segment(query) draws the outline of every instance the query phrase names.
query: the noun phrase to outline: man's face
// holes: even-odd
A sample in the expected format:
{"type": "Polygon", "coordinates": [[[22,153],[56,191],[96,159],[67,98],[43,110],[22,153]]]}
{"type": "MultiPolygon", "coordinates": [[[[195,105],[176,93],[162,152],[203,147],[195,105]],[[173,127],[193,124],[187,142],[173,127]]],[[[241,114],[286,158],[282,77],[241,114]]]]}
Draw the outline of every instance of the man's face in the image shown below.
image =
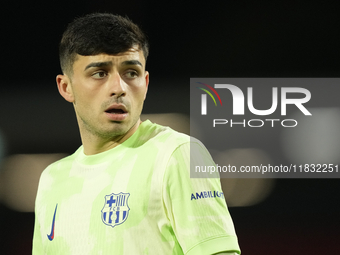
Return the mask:
{"type": "Polygon", "coordinates": [[[142,51],[132,47],[129,51],[115,55],[102,54],[91,56],[84,56],[78,55],[73,66],[73,74],[70,80],[70,86],[69,88],[70,96],[67,100],[73,102],[81,132],[87,132],[98,137],[106,139],[115,138],[121,136],[138,127],[141,112],[146,95],[149,78],[148,72],[145,71],[145,60],[142,51]]]}

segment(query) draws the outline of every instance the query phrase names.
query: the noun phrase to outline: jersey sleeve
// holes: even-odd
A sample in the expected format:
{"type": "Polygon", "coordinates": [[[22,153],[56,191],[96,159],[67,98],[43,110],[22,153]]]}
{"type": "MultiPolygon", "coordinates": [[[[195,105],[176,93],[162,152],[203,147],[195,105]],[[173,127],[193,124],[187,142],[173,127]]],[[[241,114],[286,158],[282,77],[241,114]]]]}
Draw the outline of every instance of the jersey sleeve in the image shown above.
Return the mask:
{"type": "Polygon", "coordinates": [[[35,217],[34,230],[32,248],[32,255],[44,254],[43,252],[43,248],[41,232],[40,225],[39,216],[38,218],[39,213],[38,209],[39,207],[38,203],[39,203],[40,192],[40,188],[42,181],[44,173],[45,172],[43,172],[40,177],[39,182],[36,199],[35,202],[35,217]]]}
{"type": "Polygon", "coordinates": [[[240,254],[240,249],[232,220],[226,205],[219,178],[190,178],[190,150],[194,157],[191,157],[192,164],[198,164],[215,165],[209,153],[201,143],[197,142],[181,144],[173,153],[169,160],[164,178],[163,192],[165,209],[177,239],[185,255],[203,255],[212,254],[220,252],[235,252],[240,254]]]}
{"type": "Polygon", "coordinates": [[[35,214],[35,218],[34,231],[33,240],[32,255],[34,255],[43,254],[42,239],[41,237],[40,226],[37,216],[37,214],[35,214]]]}

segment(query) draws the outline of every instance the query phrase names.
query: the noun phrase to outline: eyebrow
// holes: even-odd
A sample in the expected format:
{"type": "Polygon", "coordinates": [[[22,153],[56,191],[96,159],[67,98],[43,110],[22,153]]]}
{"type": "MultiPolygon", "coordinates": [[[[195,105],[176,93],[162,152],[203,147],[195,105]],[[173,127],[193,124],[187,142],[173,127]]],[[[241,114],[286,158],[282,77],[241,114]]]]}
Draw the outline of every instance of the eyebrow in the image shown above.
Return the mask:
{"type": "MultiPolygon", "coordinates": [[[[84,70],[86,70],[92,67],[102,67],[111,66],[113,65],[112,61],[108,61],[104,62],[93,62],[86,66],[84,70]]],[[[142,63],[140,61],[136,60],[128,60],[123,62],[120,64],[124,66],[133,65],[138,65],[142,67],[143,67],[142,63]]]]}
{"type": "Polygon", "coordinates": [[[93,62],[87,65],[84,70],[86,70],[92,67],[98,67],[111,66],[113,65],[112,61],[109,61],[105,62],[93,62]]]}
{"type": "Polygon", "coordinates": [[[143,67],[142,63],[140,61],[136,60],[128,60],[123,62],[120,64],[125,66],[126,65],[141,65],[139,66],[143,67]]]}

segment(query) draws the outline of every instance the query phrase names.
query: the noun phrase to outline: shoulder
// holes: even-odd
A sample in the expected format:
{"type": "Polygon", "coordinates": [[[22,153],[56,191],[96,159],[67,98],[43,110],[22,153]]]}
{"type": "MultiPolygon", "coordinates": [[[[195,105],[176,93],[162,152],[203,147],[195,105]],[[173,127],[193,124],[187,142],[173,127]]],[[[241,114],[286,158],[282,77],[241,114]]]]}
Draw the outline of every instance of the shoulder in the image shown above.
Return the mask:
{"type": "Polygon", "coordinates": [[[142,131],[140,135],[142,136],[146,134],[147,134],[149,139],[155,138],[161,140],[167,141],[171,140],[175,143],[180,144],[188,143],[189,144],[196,144],[200,146],[204,146],[201,141],[195,138],[183,133],[176,131],[168,126],[165,126],[154,123],[148,120],[147,120],[143,122],[143,126],[142,131]]]}
{"type": "Polygon", "coordinates": [[[142,129],[140,135],[143,139],[144,136],[148,141],[159,142],[167,143],[169,145],[171,144],[179,146],[182,144],[189,143],[192,139],[189,135],[182,133],[176,131],[169,127],[160,125],[159,125],[148,120],[144,122],[143,123],[142,129]]]}
{"type": "Polygon", "coordinates": [[[72,165],[75,159],[77,154],[79,153],[82,148],[82,146],[81,146],[72,154],[63,158],[60,159],[52,163],[45,168],[42,173],[40,179],[47,176],[51,174],[53,174],[61,169],[65,169],[65,167],[70,166],[72,165]]]}
{"type": "Polygon", "coordinates": [[[182,155],[188,155],[191,153],[192,156],[196,155],[199,157],[205,156],[210,158],[210,154],[202,142],[199,140],[186,134],[178,132],[169,127],[153,123],[149,121],[146,121],[142,130],[140,133],[140,137],[143,141],[145,139],[148,141],[145,143],[151,143],[156,146],[160,149],[161,148],[166,151],[171,152],[172,157],[176,157],[182,155]]]}

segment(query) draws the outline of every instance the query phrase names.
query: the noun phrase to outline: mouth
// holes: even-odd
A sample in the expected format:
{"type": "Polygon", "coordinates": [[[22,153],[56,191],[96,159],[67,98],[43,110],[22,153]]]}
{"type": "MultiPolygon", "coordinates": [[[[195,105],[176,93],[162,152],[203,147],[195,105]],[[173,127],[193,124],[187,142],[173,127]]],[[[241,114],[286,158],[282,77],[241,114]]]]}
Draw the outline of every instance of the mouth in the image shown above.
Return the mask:
{"type": "Polygon", "coordinates": [[[127,117],[128,113],[128,112],[125,106],[124,105],[116,104],[109,107],[109,108],[105,110],[105,113],[109,120],[114,121],[122,121],[127,117]]]}
{"type": "Polygon", "coordinates": [[[115,114],[121,114],[128,113],[122,109],[110,109],[105,111],[106,113],[115,114]]]}
{"type": "Polygon", "coordinates": [[[117,114],[122,114],[127,113],[127,109],[126,109],[125,105],[121,104],[114,104],[112,105],[105,110],[106,113],[117,114]]]}

